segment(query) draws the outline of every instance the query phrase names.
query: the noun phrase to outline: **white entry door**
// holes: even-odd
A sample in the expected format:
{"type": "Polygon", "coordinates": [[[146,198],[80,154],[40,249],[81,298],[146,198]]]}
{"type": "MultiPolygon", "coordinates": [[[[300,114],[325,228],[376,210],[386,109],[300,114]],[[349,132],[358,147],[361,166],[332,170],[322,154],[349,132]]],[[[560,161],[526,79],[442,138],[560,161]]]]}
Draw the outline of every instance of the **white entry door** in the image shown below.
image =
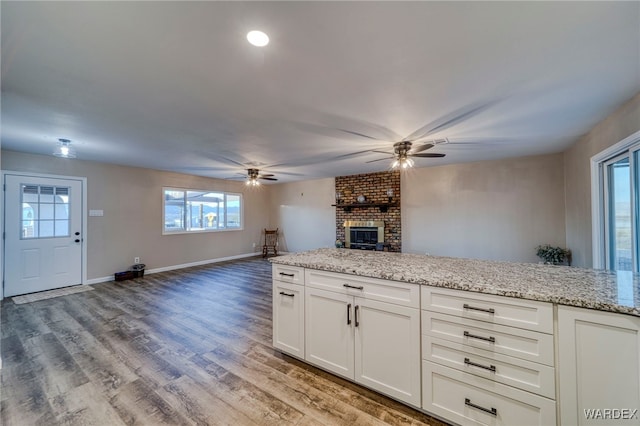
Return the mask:
{"type": "Polygon", "coordinates": [[[82,283],[82,214],[83,180],[50,178],[5,174],[5,264],[4,293],[5,297],[53,289],[82,283]]]}

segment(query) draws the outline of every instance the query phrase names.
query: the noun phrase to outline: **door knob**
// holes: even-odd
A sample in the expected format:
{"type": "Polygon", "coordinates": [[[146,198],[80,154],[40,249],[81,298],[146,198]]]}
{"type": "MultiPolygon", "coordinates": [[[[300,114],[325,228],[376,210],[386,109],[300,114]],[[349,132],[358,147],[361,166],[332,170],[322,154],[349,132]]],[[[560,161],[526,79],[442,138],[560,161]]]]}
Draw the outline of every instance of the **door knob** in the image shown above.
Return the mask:
{"type": "Polygon", "coordinates": [[[80,235],[80,232],[75,232],[75,235],[78,236],[80,235]]]}

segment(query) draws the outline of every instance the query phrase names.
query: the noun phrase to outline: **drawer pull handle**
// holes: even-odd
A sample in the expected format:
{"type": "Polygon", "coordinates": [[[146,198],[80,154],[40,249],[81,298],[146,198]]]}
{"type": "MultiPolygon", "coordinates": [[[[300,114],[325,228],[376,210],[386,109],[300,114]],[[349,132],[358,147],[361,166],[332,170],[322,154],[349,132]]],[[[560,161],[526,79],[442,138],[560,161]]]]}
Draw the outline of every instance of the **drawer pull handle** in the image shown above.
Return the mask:
{"type": "Polygon", "coordinates": [[[281,291],[279,294],[284,296],[293,297],[296,295],[287,293],[281,291]]]}
{"type": "Polygon", "coordinates": [[[469,358],[464,358],[464,363],[467,365],[484,369],[488,370],[494,373],[496,372],[496,368],[495,365],[493,365],[487,366],[470,361],[469,358]]]}
{"type": "Polygon", "coordinates": [[[471,306],[465,303],[464,305],[463,303],[463,308],[469,310],[479,311],[488,313],[493,314],[495,314],[495,309],[491,308],[482,308],[471,306]]]}
{"type": "Polygon", "coordinates": [[[362,290],[365,288],[362,286],[353,286],[345,283],[345,284],[342,285],[346,288],[350,288],[355,289],[362,290]]]}
{"type": "Polygon", "coordinates": [[[491,336],[492,337],[487,337],[475,335],[468,332],[469,331],[464,331],[464,337],[477,339],[485,341],[492,343],[495,343],[495,338],[491,336]]]}
{"type": "Polygon", "coordinates": [[[465,405],[485,412],[494,416],[497,416],[497,409],[492,407],[491,409],[488,409],[472,403],[469,398],[465,398],[465,405]]]}
{"type": "Polygon", "coordinates": [[[357,304],[354,309],[355,321],[355,327],[358,327],[359,325],[359,321],[358,317],[359,307],[357,304]]]}
{"type": "Polygon", "coordinates": [[[348,304],[347,307],[347,325],[350,325],[352,321],[351,320],[351,304],[348,304]]]}
{"type": "Polygon", "coordinates": [[[285,272],[280,272],[279,275],[284,276],[290,277],[294,277],[294,274],[284,273],[285,272]]]}

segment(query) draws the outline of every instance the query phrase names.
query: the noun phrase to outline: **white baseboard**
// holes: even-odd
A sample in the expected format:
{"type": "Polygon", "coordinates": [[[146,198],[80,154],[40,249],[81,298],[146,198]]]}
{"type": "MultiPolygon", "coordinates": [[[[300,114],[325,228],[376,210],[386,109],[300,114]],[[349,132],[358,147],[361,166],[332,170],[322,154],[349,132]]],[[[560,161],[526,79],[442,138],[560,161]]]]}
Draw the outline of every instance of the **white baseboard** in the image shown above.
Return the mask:
{"type": "MultiPolygon", "coordinates": [[[[227,261],[251,257],[257,256],[261,254],[260,252],[255,252],[253,253],[248,253],[218,258],[182,264],[145,270],[145,275],[150,274],[186,268],[227,261]]],[[[114,275],[110,275],[110,276],[95,278],[87,280],[84,284],[91,285],[105,282],[114,281],[114,275]]]]}

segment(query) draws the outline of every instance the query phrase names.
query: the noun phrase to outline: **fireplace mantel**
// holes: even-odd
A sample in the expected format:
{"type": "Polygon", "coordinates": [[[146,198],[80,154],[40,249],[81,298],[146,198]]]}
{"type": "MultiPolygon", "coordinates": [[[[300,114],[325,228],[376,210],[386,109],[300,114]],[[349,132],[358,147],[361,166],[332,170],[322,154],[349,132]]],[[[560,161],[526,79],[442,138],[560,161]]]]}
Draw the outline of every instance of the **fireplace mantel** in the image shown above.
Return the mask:
{"type": "Polygon", "coordinates": [[[384,203],[361,203],[339,204],[332,204],[331,206],[344,209],[344,211],[349,212],[354,208],[363,208],[376,207],[382,212],[387,212],[389,207],[396,207],[399,205],[398,202],[386,202],[384,203]]]}

